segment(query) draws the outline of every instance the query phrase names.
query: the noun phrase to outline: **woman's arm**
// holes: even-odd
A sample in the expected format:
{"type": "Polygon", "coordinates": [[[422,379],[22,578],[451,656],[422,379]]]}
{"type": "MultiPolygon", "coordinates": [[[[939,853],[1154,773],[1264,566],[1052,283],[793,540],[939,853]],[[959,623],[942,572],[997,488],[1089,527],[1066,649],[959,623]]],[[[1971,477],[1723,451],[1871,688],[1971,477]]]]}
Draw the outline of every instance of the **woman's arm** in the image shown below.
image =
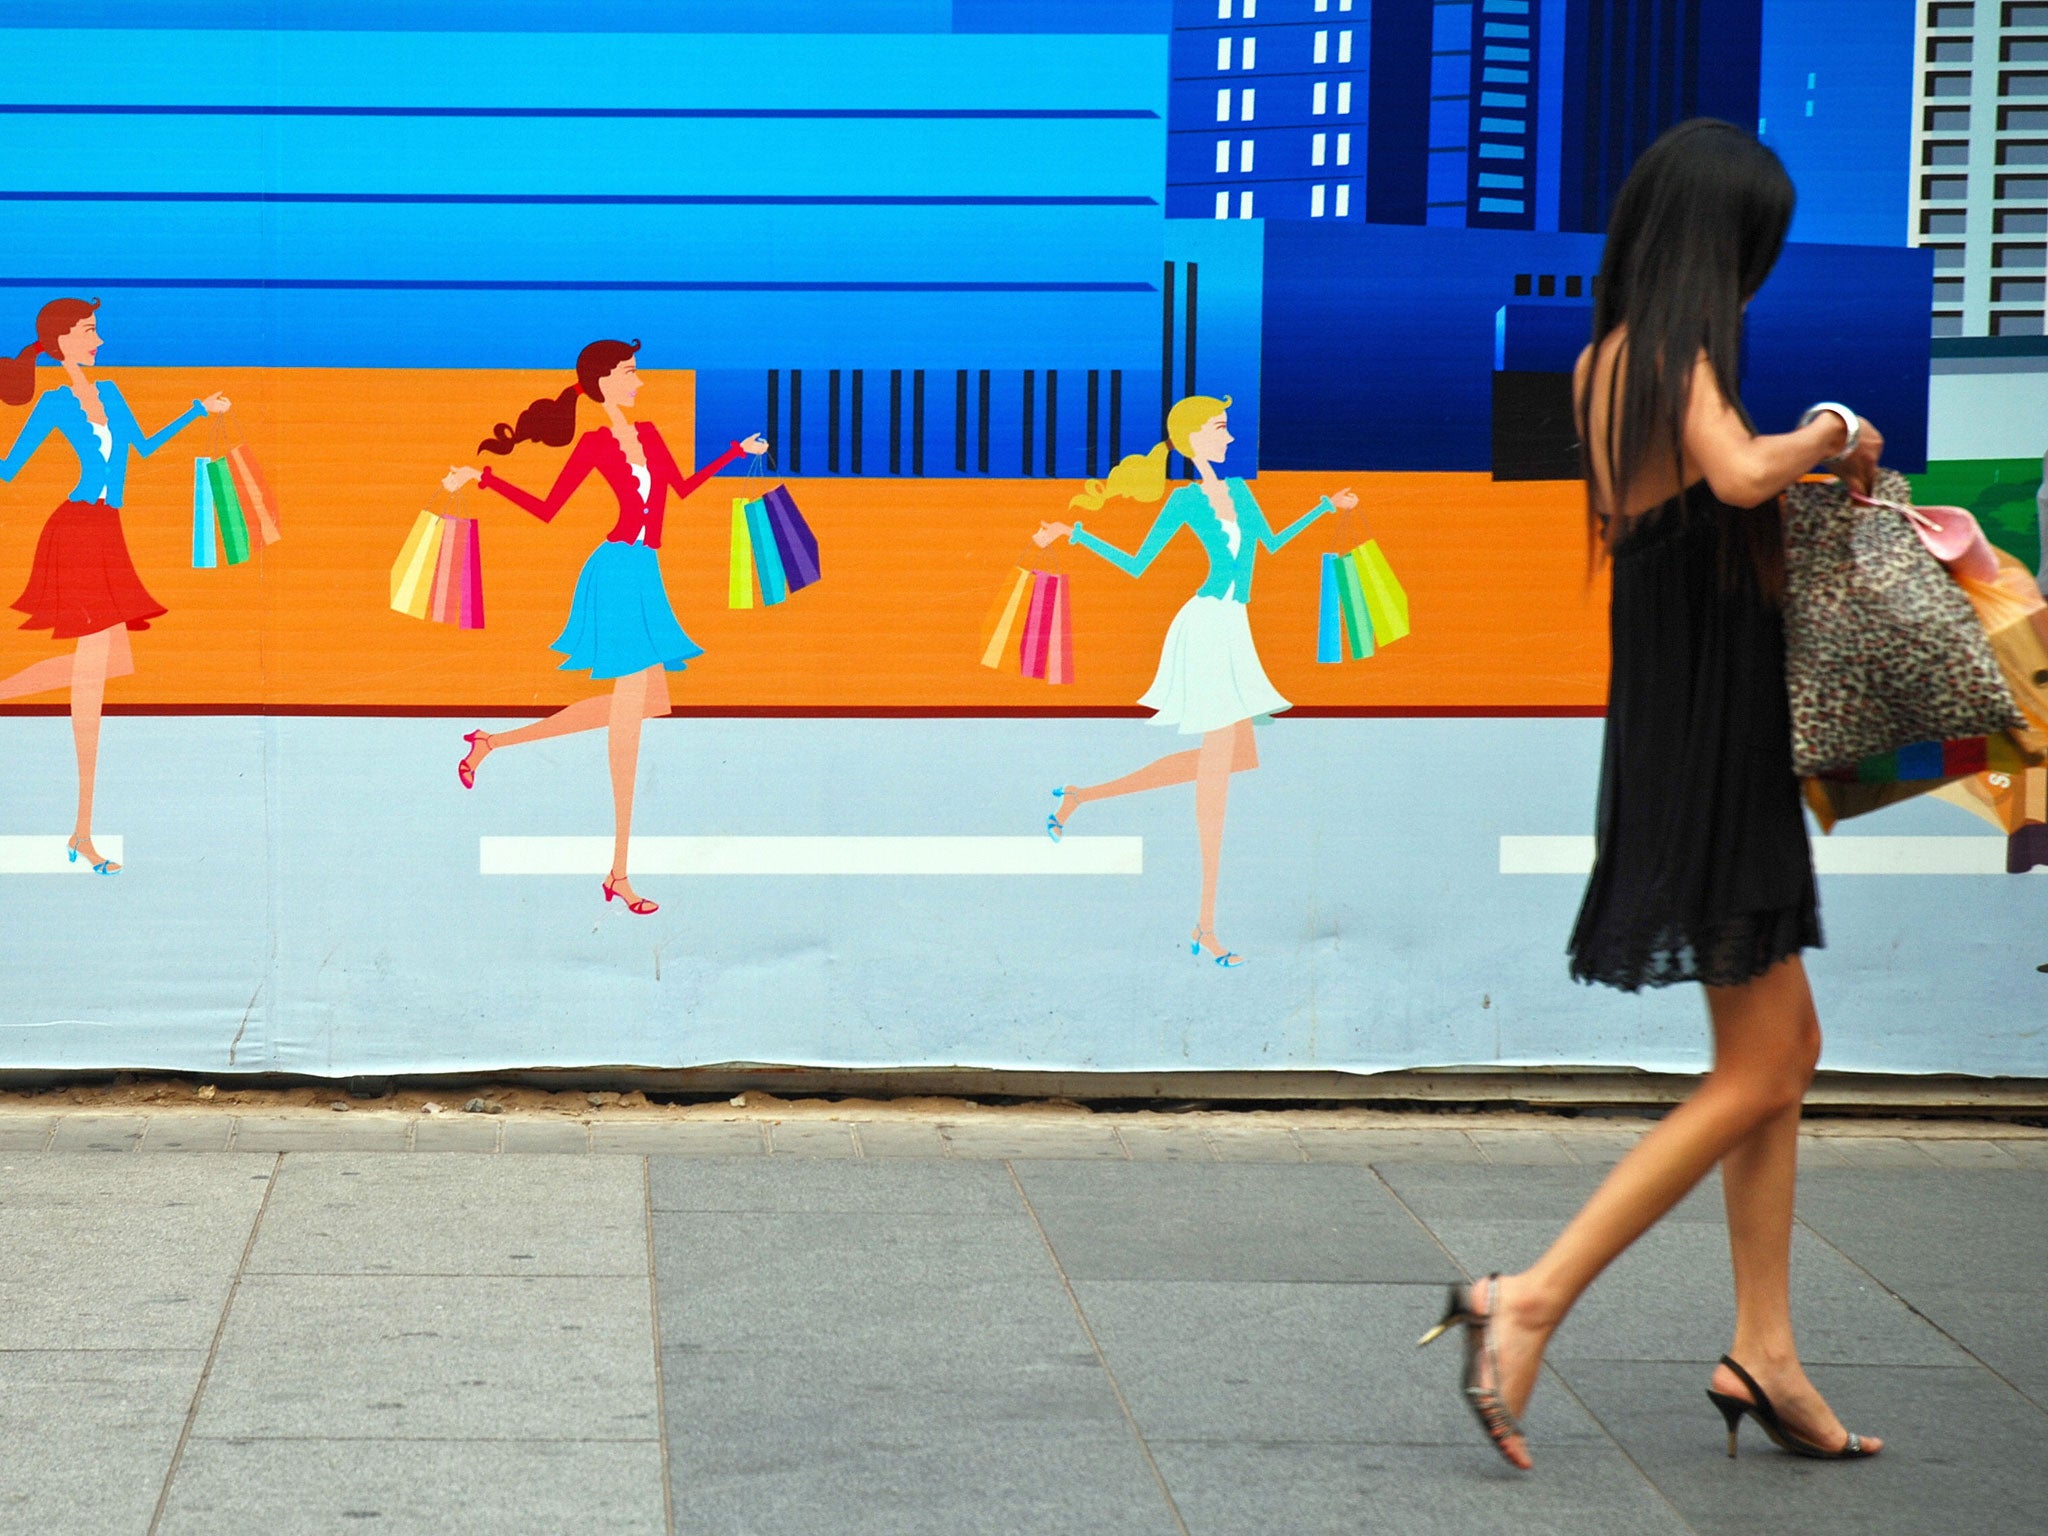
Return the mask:
{"type": "Polygon", "coordinates": [[[746,450],[740,442],[731,442],[727,451],[711,462],[687,477],[682,476],[679,466],[657,430],[650,428],[648,434],[654,453],[658,458],[656,478],[667,480],[679,498],[688,496],[703,483],[743,456],[746,450]]]}
{"type": "Polygon", "coordinates": [[[0,480],[11,481],[44,440],[56,428],[57,410],[53,391],[45,391],[37,401],[16,440],[4,459],[0,459],[0,480]]]}
{"type": "Polygon", "coordinates": [[[1132,554],[1086,531],[1078,522],[1072,525],[1067,534],[1070,542],[1092,552],[1133,577],[1141,576],[1188,519],[1180,494],[1168,499],[1138,550],[1132,554]]]}
{"type": "Polygon", "coordinates": [[[207,405],[196,398],[190,408],[155,434],[145,434],[125,399],[110,382],[101,386],[102,399],[113,402],[108,408],[111,422],[114,411],[118,411],[126,428],[126,434],[138,454],[145,458],[151,456],[185,428],[206,415],[207,405]]]}
{"type": "Polygon", "coordinates": [[[1322,517],[1337,510],[1336,505],[1330,497],[1325,496],[1307,513],[1283,530],[1274,531],[1269,524],[1259,541],[1268,551],[1278,551],[1322,517]]]}
{"type": "Polygon", "coordinates": [[[594,469],[597,461],[595,433],[586,433],[578,441],[545,497],[539,497],[499,477],[491,466],[485,465],[477,475],[477,484],[494,491],[544,522],[549,522],[594,469]]]}
{"type": "MultiPolygon", "coordinates": [[[[1716,498],[1733,507],[1755,507],[1772,499],[1818,464],[1842,452],[1848,440],[1848,427],[1831,411],[1822,412],[1803,427],[1780,434],[1754,434],[1722,392],[1711,367],[1703,356],[1695,368],[1684,431],[1685,454],[1706,480],[1716,498]]],[[[1867,495],[1882,452],[1883,438],[1868,422],[1861,422],[1857,450],[1834,467],[1851,488],[1867,495]]]]}

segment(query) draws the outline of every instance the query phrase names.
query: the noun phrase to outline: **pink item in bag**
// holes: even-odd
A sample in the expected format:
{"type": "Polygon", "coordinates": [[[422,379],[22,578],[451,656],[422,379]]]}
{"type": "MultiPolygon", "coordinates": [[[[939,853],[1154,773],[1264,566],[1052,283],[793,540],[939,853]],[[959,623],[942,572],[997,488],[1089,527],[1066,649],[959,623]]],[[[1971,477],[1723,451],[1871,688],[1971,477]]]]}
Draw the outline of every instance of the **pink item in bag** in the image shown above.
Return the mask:
{"type": "Polygon", "coordinates": [[[1996,554],[1973,515],[1964,508],[1948,506],[1919,507],[1873,499],[1852,493],[1852,501],[1859,506],[1880,507],[1898,512],[1907,519],[1926,548],[1952,574],[1983,582],[1995,581],[2000,571],[1996,554]]]}

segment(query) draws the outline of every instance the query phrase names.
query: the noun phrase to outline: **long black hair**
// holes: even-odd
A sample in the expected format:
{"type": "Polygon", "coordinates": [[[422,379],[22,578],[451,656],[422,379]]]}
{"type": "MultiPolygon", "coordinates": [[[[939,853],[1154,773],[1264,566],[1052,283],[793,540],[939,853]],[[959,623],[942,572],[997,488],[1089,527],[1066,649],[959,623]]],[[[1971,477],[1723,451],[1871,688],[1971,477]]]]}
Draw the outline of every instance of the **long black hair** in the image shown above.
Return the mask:
{"type": "Polygon", "coordinates": [[[1575,403],[1592,536],[1611,549],[1627,529],[1622,513],[1629,489],[1657,454],[1669,453],[1683,485],[1683,428],[1697,362],[1704,354],[1725,398],[1753,430],[1738,396],[1744,305],[1763,285],[1783,248],[1794,210],[1795,190],[1778,157],[1747,131],[1723,121],[1701,117],[1666,130],[1638,159],[1615,200],[1595,292],[1593,339],[1595,352],[1617,328],[1627,328],[1625,362],[1609,374],[1604,452],[1595,456],[1591,440],[1592,369],[1575,403]],[[1594,473],[1603,463],[1609,476],[1604,498],[1594,473]]]}

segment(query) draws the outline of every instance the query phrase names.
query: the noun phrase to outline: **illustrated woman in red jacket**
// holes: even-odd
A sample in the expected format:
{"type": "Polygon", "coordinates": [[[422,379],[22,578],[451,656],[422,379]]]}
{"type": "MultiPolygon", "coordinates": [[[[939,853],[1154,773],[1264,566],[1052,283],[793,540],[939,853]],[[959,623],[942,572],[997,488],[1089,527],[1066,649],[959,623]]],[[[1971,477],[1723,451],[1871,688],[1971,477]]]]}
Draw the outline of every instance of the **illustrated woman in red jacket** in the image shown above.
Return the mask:
{"type": "Polygon", "coordinates": [[[685,478],[656,427],[627,417],[643,385],[634,365],[639,342],[600,340],[585,346],[577,361],[577,381],[557,396],[534,401],[512,425],[500,423],[478,451],[503,455],[529,439],[560,447],[574,438],[578,401],[586,397],[601,408],[606,421],[581,435],[546,496],[536,496],[485,468],[453,467],[442,483],[452,491],[473,480],[548,522],[589,475],[601,475],[619,502],[619,520],[582,567],[566,626],[551,648],[562,655],[561,670],[588,670],[595,680],[611,680],[611,695],[582,700],[530,725],[502,733],[472,732],[457,772],[465,789],[474,786],[476,772],[490,752],[513,745],[596,728],[607,728],[615,813],[615,845],[604,898],[619,897],[634,915],[651,915],[658,905],[637,895],[628,878],[629,837],[642,721],[667,715],[672,707],[665,672],[684,670],[689,659],[704,654],[676,621],[663,585],[658,557],[668,496],[684,497],[744,454],[765,454],[769,445],[757,434],[734,444],[712,463],[685,478]]]}
{"type": "Polygon", "coordinates": [[[35,398],[35,364],[39,353],[61,364],[67,382],[40,395],[13,446],[0,461],[0,480],[11,480],[46,439],[60,435],[79,459],[79,483],[43,524],[27,586],[11,606],[28,616],[21,628],[49,630],[56,640],[74,642],[71,654],[42,660],[0,681],[0,701],[59,690],[69,693],[78,773],[77,819],[66,849],[71,862],[86,861],[97,875],[110,876],[122,868],[96,850],[90,833],[105,682],[135,671],[128,632],[145,630],[167,611],[143,586],[129,553],[120,522],[130,450],[146,458],[203,415],[228,411],[230,402],[220,393],[193,402],[189,409],[154,434],[145,433],[116,386],[88,375],[102,344],[95,319],[99,301],[62,297],[45,305],[37,316],[35,340],[13,357],[0,358],[0,401],[19,406],[35,398]]]}

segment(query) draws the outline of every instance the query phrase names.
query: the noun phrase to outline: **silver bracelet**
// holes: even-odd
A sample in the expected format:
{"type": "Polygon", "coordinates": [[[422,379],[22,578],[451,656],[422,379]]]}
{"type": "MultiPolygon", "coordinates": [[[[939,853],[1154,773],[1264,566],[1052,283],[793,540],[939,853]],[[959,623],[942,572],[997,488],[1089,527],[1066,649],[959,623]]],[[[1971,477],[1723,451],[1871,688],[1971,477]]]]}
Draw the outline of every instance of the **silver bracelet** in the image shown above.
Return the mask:
{"type": "Polygon", "coordinates": [[[1845,405],[1830,400],[1816,404],[1808,409],[1799,421],[1798,428],[1803,428],[1823,413],[1833,413],[1843,422],[1847,435],[1847,440],[1840,452],[1822,461],[1831,464],[1844,459],[1856,449],[1860,441],[1861,423],[1855,412],[1845,405]]]}

